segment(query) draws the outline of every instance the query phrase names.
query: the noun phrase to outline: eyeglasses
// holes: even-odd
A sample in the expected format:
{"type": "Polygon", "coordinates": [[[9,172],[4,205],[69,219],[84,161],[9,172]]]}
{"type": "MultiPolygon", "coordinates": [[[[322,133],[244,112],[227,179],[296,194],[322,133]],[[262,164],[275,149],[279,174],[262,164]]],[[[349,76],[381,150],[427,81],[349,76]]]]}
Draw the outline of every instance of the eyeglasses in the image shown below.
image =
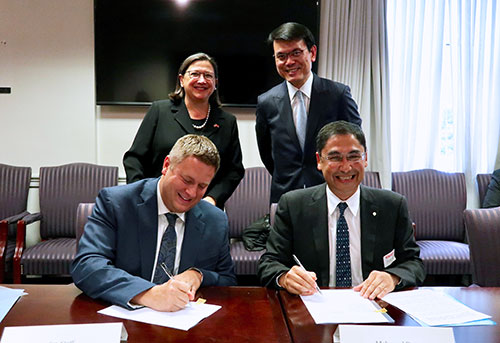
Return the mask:
{"type": "Polygon", "coordinates": [[[190,71],[186,71],[186,74],[188,74],[190,78],[195,79],[200,79],[201,75],[202,76],[208,81],[213,81],[215,78],[214,74],[208,72],[190,71]]]}
{"type": "Polygon", "coordinates": [[[288,53],[281,53],[281,52],[274,55],[274,57],[278,60],[282,62],[285,62],[288,58],[290,56],[293,58],[297,58],[301,56],[305,50],[306,49],[296,49],[288,53]]]}
{"type": "Polygon", "coordinates": [[[338,164],[342,162],[343,162],[345,156],[347,162],[354,164],[360,162],[365,159],[367,153],[363,152],[352,152],[345,155],[338,153],[334,153],[326,156],[322,156],[320,155],[321,158],[331,164],[338,164]]]}

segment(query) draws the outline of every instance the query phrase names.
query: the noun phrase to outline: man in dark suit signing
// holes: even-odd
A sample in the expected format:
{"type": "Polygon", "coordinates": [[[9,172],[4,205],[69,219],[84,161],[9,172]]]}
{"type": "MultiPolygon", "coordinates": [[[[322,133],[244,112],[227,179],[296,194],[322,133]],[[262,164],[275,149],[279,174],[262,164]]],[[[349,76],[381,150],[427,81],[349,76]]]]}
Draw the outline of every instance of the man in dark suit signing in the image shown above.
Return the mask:
{"type": "Polygon", "coordinates": [[[223,211],[201,200],[219,166],[220,160],[217,148],[207,137],[196,135],[187,135],[178,139],[165,160],[160,178],[141,180],[131,184],[102,189],[98,196],[93,212],[90,217],[78,246],[78,252],[72,264],[72,276],[75,283],[83,292],[94,298],[99,298],[127,308],[146,306],[159,311],[175,311],[181,309],[192,299],[199,286],[228,286],[237,284],[229,249],[227,218],[223,211]]]}
{"type": "Polygon", "coordinates": [[[316,60],[317,49],[313,35],[305,26],[294,22],[282,24],[268,36],[268,42],[273,48],[276,67],[279,74],[285,81],[258,97],[255,126],[260,156],[266,168],[272,176],[271,195],[271,202],[277,202],[282,194],[291,190],[312,186],[324,182],[322,175],[316,168],[314,140],[320,128],[327,123],[338,120],[345,120],[361,126],[361,121],[356,104],[351,96],[349,86],[321,78],[311,72],[312,63],[316,60]]]}
{"type": "Polygon", "coordinates": [[[269,287],[284,288],[294,294],[309,295],[315,292],[316,285],[327,287],[352,287],[367,299],[381,298],[393,290],[420,284],[425,276],[423,264],[419,256],[419,249],[415,242],[405,197],[391,191],[366,187],[360,184],[364,176],[364,170],[367,164],[367,154],[365,137],[359,126],[343,121],[338,121],[326,125],[321,129],[316,140],[317,148],[316,156],[317,166],[327,183],[283,194],[278,204],[275,220],[267,244],[267,251],[260,259],[258,274],[263,284],[269,287]],[[302,262],[303,267],[297,266],[293,254],[302,262]]]}

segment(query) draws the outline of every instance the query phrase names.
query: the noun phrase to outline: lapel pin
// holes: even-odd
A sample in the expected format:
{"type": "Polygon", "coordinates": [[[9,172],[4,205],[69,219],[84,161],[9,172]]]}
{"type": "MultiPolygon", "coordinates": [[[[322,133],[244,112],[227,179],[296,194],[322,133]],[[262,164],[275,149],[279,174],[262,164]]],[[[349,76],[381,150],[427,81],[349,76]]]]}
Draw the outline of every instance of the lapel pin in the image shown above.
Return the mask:
{"type": "Polygon", "coordinates": [[[219,125],[217,124],[212,125],[215,127],[213,128],[219,128],[219,125]]]}
{"type": "Polygon", "coordinates": [[[377,214],[378,213],[374,212],[371,214],[375,217],[377,214]]]}

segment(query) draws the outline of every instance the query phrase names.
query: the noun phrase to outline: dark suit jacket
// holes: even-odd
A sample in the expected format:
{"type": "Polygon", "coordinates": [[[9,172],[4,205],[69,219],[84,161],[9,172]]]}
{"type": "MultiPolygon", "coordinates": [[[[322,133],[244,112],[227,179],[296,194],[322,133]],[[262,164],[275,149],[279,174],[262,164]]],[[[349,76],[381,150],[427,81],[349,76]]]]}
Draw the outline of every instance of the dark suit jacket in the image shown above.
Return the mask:
{"type": "Polygon", "coordinates": [[[223,208],[225,202],[233,192],[243,177],[244,171],[236,118],[232,115],[217,108],[212,107],[209,119],[205,127],[201,130],[195,130],[183,101],[177,106],[170,100],[161,100],[153,103],[142,122],[130,150],[125,153],[123,161],[127,177],[127,183],[131,183],[141,179],[160,176],[164,160],[177,140],[179,138],[187,134],[200,134],[209,138],[216,146],[220,154],[221,162],[219,169],[207,190],[206,195],[215,198],[218,208],[223,208]]]}
{"type": "MultiPolygon", "coordinates": [[[[105,188],[99,193],[94,210],[90,217],[78,246],[78,252],[72,264],[71,272],[76,286],[92,298],[99,298],[126,307],[128,302],[136,295],[154,286],[150,281],[153,272],[157,240],[158,226],[157,185],[159,178],[144,180],[127,185],[105,188]]],[[[200,201],[196,206],[186,213],[185,231],[182,246],[179,273],[193,267],[200,269],[204,276],[202,286],[218,285],[223,286],[236,285],[236,280],[229,248],[227,216],[221,210],[204,201],[200,201]]]]}
{"type": "Polygon", "coordinates": [[[496,207],[500,206],[500,169],[498,169],[493,172],[492,178],[489,185],[488,184],[488,189],[484,198],[482,207],[485,208],[489,208],[496,207]]]}
{"type": "Polygon", "coordinates": [[[321,78],[314,74],[307,124],[304,153],[302,151],[296,133],[286,81],[280,84],[258,97],[256,113],[256,132],[258,145],[261,158],[266,168],[272,176],[271,193],[271,202],[278,202],[281,195],[290,190],[316,185],[324,182],[323,175],[317,170],[315,154],[316,150],[316,136],[320,129],[327,123],[339,120],[344,120],[361,125],[361,119],[358,112],[356,103],[351,96],[349,87],[340,83],[321,78]]]}
{"type": "MultiPolygon", "coordinates": [[[[267,251],[260,259],[258,273],[262,283],[269,287],[277,287],[275,280],[278,275],[289,270],[295,264],[291,255],[295,253],[306,269],[316,273],[318,286],[329,286],[329,248],[326,185],[323,184],[306,189],[293,191],[283,195],[278,205],[274,224],[267,242],[267,251]]],[[[397,288],[412,286],[422,283],[425,277],[424,267],[419,255],[419,249],[415,242],[405,197],[391,191],[361,186],[360,202],[362,275],[365,280],[371,271],[376,270],[389,272],[400,277],[402,281],[397,288]],[[383,262],[383,257],[394,249],[396,260],[385,269],[383,262]]]]}

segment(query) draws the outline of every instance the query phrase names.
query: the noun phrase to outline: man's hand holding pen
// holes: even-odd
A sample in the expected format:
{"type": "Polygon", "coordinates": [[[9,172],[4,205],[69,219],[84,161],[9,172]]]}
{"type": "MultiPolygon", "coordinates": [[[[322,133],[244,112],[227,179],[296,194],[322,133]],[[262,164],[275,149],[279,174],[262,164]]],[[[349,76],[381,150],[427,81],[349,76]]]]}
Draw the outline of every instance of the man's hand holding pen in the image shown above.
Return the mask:
{"type": "Polygon", "coordinates": [[[316,282],[317,278],[315,273],[307,271],[303,268],[295,264],[288,272],[281,275],[278,281],[279,285],[284,288],[289,292],[293,294],[304,295],[311,295],[318,292],[316,282]]]}
{"type": "Polygon", "coordinates": [[[318,291],[321,295],[322,294],[316,282],[317,278],[315,273],[307,271],[300,261],[296,255],[293,255],[293,259],[297,265],[292,267],[288,272],[279,277],[278,283],[284,288],[288,290],[290,293],[304,295],[311,295],[318,291]]]}
{"type": "Polygon", "coordinates": [[[195,270],[190,269],[180,274],[173,276],[166,282],[160,285],[157,285],[144,292],[140,293],[131,300],[132,303],[145,306],[158,311],[173,312],[183,309],[189,302],[194,300],[196,291],[200,287],[202,278],[201,274],[195,270]]]}

